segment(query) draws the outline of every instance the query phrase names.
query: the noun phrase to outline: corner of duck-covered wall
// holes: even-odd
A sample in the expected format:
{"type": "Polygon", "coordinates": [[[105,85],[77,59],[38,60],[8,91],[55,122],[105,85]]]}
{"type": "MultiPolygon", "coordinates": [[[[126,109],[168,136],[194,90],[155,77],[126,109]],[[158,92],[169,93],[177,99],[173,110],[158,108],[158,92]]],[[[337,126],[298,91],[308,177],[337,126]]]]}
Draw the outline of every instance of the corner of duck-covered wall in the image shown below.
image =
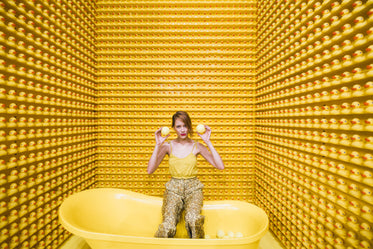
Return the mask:
{"type": "Polygon", "coordinates": [[[0,248],[57,248],[69,237],[69,233],[61,227],[58,221],[58,208],[64,198],[72,194],[95,186],[96,150],[97,143],[96,124],[95,43],[95,26],[94,15],[95,5],[89,1],[32,1],[24,0],[16,1],[0,1],[0,178],[0,248]]]}
{"type": "Polygon", "coordinates": [[[256,182],[256,202],[267,211],[271,219],[271,229],[287,248],[371,248],[373,235],[371,225],[373,221],[372,208],[372,172],[372,69],[372,1],[299,1],[295,2],[283,1],[258,1],[258,21],[257,60],[255,148],[256,182]]]}

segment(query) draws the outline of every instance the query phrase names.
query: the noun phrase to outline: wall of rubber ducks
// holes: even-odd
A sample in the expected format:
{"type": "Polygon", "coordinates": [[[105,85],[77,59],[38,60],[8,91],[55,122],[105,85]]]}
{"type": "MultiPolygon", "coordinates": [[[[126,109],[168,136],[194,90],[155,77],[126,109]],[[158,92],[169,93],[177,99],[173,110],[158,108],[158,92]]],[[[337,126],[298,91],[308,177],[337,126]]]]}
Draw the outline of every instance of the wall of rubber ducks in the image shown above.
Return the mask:
{"type": "Polygon", "coordinates": [[[255,197],[258,204],[267,210],[271,218],[271,228],[286,248],[372,248],[373,235],[372,231],[373,217],[372,209],[373,201],[373,160],[372,156],[373,126],[372,38],[373,1],[258,1],[257,44],[256,48],[257,56],[255,134],[255,160],[256,178],[255,197]]]}
{"type": "MultiPolygon", "coordinates": [[[[98,147],[97,178],[99,187],[119,187],[151,195],[162,196],[165,189],[164,185],[171,178],[168,170],[167,157],[154,174],[148,175],[146,171],[147,164],[155,145],[155,131],[161,127],[169,127],[171,131],[170,140],[176,138],[175,132],[171,129],[172,115],[179,110],[187,111],[191,117],[194,130],[198,124],[209,125],[212,130],[212,140],[227,166],[225,171],[216,170],[203,159],[199,160],[199,176],[205,185],[205,199],[236,199],[253,201],[254,173],[253,163],[254,141],[254,106],[256,5],[254,1],[237,2],[223,1],[216,1],[205,3],[201,1],[102,1],[97,4],[97,74],[98,147]]],[[[202,142],[198,135],[194,134],[192,139],[202,142]]]]}
{"type": "MultiPolygon", "coordinates": [[[[372,247],[373,201],[373,63],[372,27],[373,1],[275,1],[261,0],[233,1],[225,0],[201,1],[146,1],[103,0],[95,1],[71,0],[44,1],[38,0],[7,0],[0,2],[0,248],[57,248],[71,235],[58,224],[58,208],[65,197],[85,189],[101,187],[123,188],[150,195],[162,196],[169,175],[166,160],[153,175],[146,174],[147,162],[155,144],[154,133],[159,127],[171,127],[171,116],[178,110],[188,111],[193,121],[193,127],[204,123],[212,128],[212,141],[224,160],[227,169],[219,172],[203,161],[199,160],[199,177],[205,185],[205,200],[241,200],[255,203],[266,211],[270,218],[270,228],[285,248],[347,249],[372,247]]],[[[192,139],[202,142],[195,134],[192,139]]]]}
{"type": "Polygon", "coordinates": [[[0,1],[0,176],[0,248],[57,248],[69,237],[69,233],[62,228],[58,221],[58,208],[65,197],[85,189],[94,187],[97,152],[96,82],[95,49],[95,4],[90,1],[16,1],[0,1]]]}

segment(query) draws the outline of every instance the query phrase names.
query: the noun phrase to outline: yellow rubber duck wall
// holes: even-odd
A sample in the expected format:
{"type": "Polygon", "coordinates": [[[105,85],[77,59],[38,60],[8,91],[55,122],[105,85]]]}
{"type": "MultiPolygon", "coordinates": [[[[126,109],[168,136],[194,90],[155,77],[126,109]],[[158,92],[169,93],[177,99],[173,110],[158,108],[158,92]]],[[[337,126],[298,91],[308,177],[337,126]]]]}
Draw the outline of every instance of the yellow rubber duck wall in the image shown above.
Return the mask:
{"type": "MultiPolygon", "coordinates": [[[[102,1],[97,3],[97,15],[98,127],[99,136],[97,174],[99,186],[125,188],[151,195],[163,196],[165,183],[170,179],[167,162],[163,163],[154,175],[148,175],[144,170],[154,147],[155,138],[153,133],[162,126],[171,127],[171,116],[178,110],[185,110],[191,114],[194,131],[199,123],[209,125],[212,130],[212,138],[228,167],[225,172],[220,172],[201,160],[199,167],[200,176],[205,185],[205,199],[236,199],[253,201],[254,176],[253,171],[254,118],[255,34],[256,6],[254,1],[237,2],[221,1],[212,2],[194,1],[102,1]]],[[[191,138],[202,142],[198,135],[191,138]]],[[[171,130],[171,140],[176,134],[171,130]]]]}
{"type": "Polygon", "coordinates": [[[16,1],[0,1],[0,167],[0,248],[57,248],[71,235],[61,227],[58,221],[58,208],[64,198],[79,191],[96,186],[97,134],[96,96],[97,88],[96,84],[95,17],[96,4],[90,1],[16,1]]]}
{"type": "Polygon", "coordinates": [[[373,135],[372,26],[373,1],[236,1],[224,0],[202,1],[130,1],[118,0],[104,1],[62,0],[52,1],[30,0],[8,0],[0,3],[0,248],[57,248],[70,236],[58,223],[58,208],[64,198],[83,189],[101,187],[123,188],[151,195],[161,196],[169,176],[166,162],[162,164],[156,174],[148,176],[145,169],[153,147],[155,130],[163,126],[170,126],[170,118],[176,110],[187,110],[191,115],[195,126],[200,123],[209,125],[213,131],[213,140],[225,163],[226,170],[219,172],[200,161],[200,179],[205,183],[205,199],[234,199],[252,202],[265,209],[270,218],[271,229],[285,248],[372,248],[373,135]]]}
{"type": "Polygon", "coordinates": [[[372,207],[373,202],[372,161],[372,44],[372,25],[373,1],[258,1],[257,38],[257,55],[255,119],[255,163],[256,175],[255,197],[258,204],[267,210],[271,217],[271,228],[286,248],[371,248],[373,236],[372,229],[373,220],[372,207]]]}

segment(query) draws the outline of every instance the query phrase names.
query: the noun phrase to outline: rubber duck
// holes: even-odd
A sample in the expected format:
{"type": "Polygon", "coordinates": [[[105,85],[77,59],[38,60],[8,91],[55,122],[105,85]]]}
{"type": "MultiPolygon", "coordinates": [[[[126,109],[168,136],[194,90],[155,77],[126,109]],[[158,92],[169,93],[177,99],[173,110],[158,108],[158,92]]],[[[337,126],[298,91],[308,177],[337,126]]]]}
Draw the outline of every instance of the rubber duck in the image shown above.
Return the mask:
{"type": "Polygon", "coordinates": [[[4,199],[7,195],[7,191],[6,188],[2,187],[0,189],[0,199],[4,199]]]}
{"type": "Polygon", "coordinates": [[[343,133],[341,135],[340,133],[339,140],[339,144],[342,145],[346,146],[350,146],[351,142],[348,135],[343,133]]]}
{"type": "Polygon", "coordinates": [[[328,176],[327,174],[327,183],[329,186],[336,187],[337,185],[337,183],[335,179],[334,175],[329,174],[328,176]]]}
{"type": "MultiPolygon", "coordinates": [[[[2,246],[4,249],[11,248],[9,244],[5,241],[10,238],[9,231],[7,228],[3,228],[1,231],[0,237],[0,241],[4,241],[2,242],[2,246]]],[[[0,227],[4,227],[8,224],[8,220],[6,216],[1,216],[0,219],[0,227]]]]}
{"type": "Polygon", "coordinates": [[[321,198],[318,199],[318,204],[317,206],[318,208],[324,210],[322,211],[326,211],[327,210],[326,203],[325,199],[321,198]]]}
{"type": "Polygon", "coordinates": [[[361,235],[367,239],[369,240],[367,241],[372,241],[373,239],[373,233],[371,227],[372,226],[365,222],[364,222],[360,224],[360,235],[361,235]]]}
{"type": "Polygon", "coordinates": [[[339,155],[339,153],[335,147],[330,147],[329,150],[329,154],[328,156],[332,158],[339,158],[338,153],[339,155]]]}
{"type": "MultiPolygon", "coordinates": [[[[320,135],[318,131],[314,131],[310,134],[312,135],[312,140],[316,141],[320,141],[321,138],[320,135]]],[[[316,147],[313,147],[313,152],[315,153],[319,153],[317,152],[318,150],[318,146],[315,144],[316,147]]]]}
{"type": "Polygon", "coordinates": [[[371,99],[370,99],[366,101],[365,100],[364,105],[365,105],[364,112],[367,113],[373,113],[373,100],[371,99]]]}
{"type": "Polygon", "coordinates": [[[373,168],[373,155],[369,153],[366,153],[365,155],[364,153],[363,160],[364,158],[363,165],[370,168],[373,168]]]}
{"type": "Polygon", "coordinates": [[[355,181],[360,182],[362,180],[362,176],[359,169],[354,168],[349,172],[351,172],[349,178],[355,181]]]}
{"type": "Polygon", "coordinates": [[[363,160],[358,151],[352,151],[350,155],[350,162],[358,165],[362,165],[363,160]]]}
{"type": "Polygon", "coordinates": [[[19,179],[18,176],[18,171],[16,170],[12,170],[8,176],[7,178],[8,182],[12,182],[17,180],[19,179]]]}
{"type": "Polygon", "coordinates": [[[335,249],[343,249],[347,248],[345,246],[344,240],[342,238],[338,237],[337,236],[334,240],[334,241],[333,245],[335,249]]]}
{"type": "Polygon", "coordinates": [[[320,128],[326,129],[329,128],[328,121],[326,118],[324,118],[320,120],[320,128]]]}
{"type": "Polygon", "coordinates": [[[354,183],[353,183],[349,185],[349,194],[357,198],[360,198],[361,196],[361,192],[357,185],[354,183]]]}
{"type": "Polygon", "coordinates": [[[373,150],[373,136],[369,136],[371,137],[366,137],[365,139],[364,148],[369,150],[373,150]]]}
{"type": "Polygon", "coordinates": [[[349,55],[344,55],[342,58],[342,66],[345,67],[351,66],[353,62],[352,59],[353,58],[349,55]]]}
{"type": "Polygon", "coordinates": [[[369,206],[365,205],[363,205],[365,206],[362,206],[361,211],[361,217],[372,223],[373,223],[373,211],[370,204],[369,206]]]}
{"type": "Polygon", "coordinates": [[[339,175],[346,177],[348,177],[350,173],[347,169],[345,165],[341,163],[339,164],[336,166],[335,166],[337,170],[336,173],[339,175]]]}
{"type": "Polygon", "coordinates": [[[330,133],[329,136],[329,143],[335,144],[339,144],[339,138],[338,138],[336,133],[330,133]]]}
{"type": "Polygon", "coordinates": [[[347,235],[346,242],[352,246],[354,247],[352,248],[358,248],[359,242],[358,237],[356,233],[356,232],[349,230],[348,229],[347,235]]]}
{"type": "Polygon", "coordinates": [[[5,144],[1,144],[0,147],[0,156],[7,155],[8,153],[7,148],[8,148],[5,144]]]}
{"type": "MultiPolygon", "coordinates": [[[[327,179],[328,180],[325,173],[322,171],[317,172],[317,170],[314,171],[317,173],[315,177],[317,177],[314,179],[318,179],[318,180],[323,183],[327,183],[327,179]]],[[[324,191],[325,193],[326,196],[326,190],[324,186],[322,185],[319,186],[319,191],[324,191]]]]}
{"type": "Polygon", "coordinates": [[[345,161],[348,162],[350,158],[346,150],[344,149],[340,149],[338,152],[338,156],[337,156],[339,160],[345,161]]]}
{"type": "MultiPolygon", "coordinates": [[[[342,50],[338,44],[336,44],[331,47],[333,57],[334,56],[340,55],[342,50]]],[[[331,64],[332,64],[332,69],[334,70],[338,70],[342,68],[342,65],[340,60],[336,59],[334,59],[331,64]]]]}
{"type": "Polygon", "coordinates": [[[367,82],[364,86],[365,90],[364,91],[364,96],[369,96],[373,95],[373,81],[371,81],[367,82]]]}
{"type": "Polygon", "coordinates": [[[322,156],[328,156],[329,153],[326,147],[327,146],[322,145],[320,147],[319,145],[318,151],[319,149],[319,153],[318,154],[322,156]]]}
{"type": "Polygon", "coordinates": [[[364,113],[364,109],[360,103],[361,102],[355,101],[353,102],[352,102],[351,106],[352,110],[351,108],[351,113],[356,114],[360,114],[364,113]]]}
{"type": "Polygon", "coordinates": [[[352,142],[351,145],[351,146],[361,148],[363,147],[364,143],[360,136],[361,135],[355,134],[351,137],[352,142]]]}
{"type": "MultiPolygon", "coordinates": [[[[327,199],[333,202],[334,203],[336,203],[337,199],[337,196],[334,190],[330,189],[327,189],[327,196],[326,194],[327,199]]],[[[334,186],[332,187],[336,186],[336,182],[331,180],[327,180],[329,181],[327,183],[331,185],[329,186],[334,186]]]]}
{"type": "MultiPolygon", "coordinates": [[[[312,120],[312,127],[315,128],[319,128],[320,126],[320,120],[317,118],[316,118],[312,120]]],[[[314,134],[312,131],[312,135],[314,138],[314,134]]]]}
{"type": "Polygon", "coordinates": [[[366,131],[373,131],[373,118],[369,118],[365,120],[365,124],[364,129],[366,131]]]}
{"type": "MultiPolygon", "coordinates": [[[[332,89],[334,90],[331,90],[330,95],[330,99],[335,100],[339,99],[341,98],[341,94],[338,93],[340,92],[336,89],[332,89]]],[[[328,112],[327,114],[329,114],[328,112]]]]}
{"type": "Polygon", "coordinates": [[[369,186],[373,187],[373,176],[372,172],[368,171],[364,171],[362,174],[362,181],[363,183],[368,185],[369,186]]]}
{"type": "Polygon", "coordinates": [[[359,216],[361,212],[361,207],[360,203],[354,200],[350,200],[349,204],[351,205],[348,206],[348,210],[355,214],[359,216]]]}
{"type": "Polygon", "coordinates": [[[336,220],[337,218],[340,222],[345,223],[347,222],[347,219],[345,211],[342,209],[337,209],[336,212],[336,216],[335,214],[336,220]]]}
{"type": "Polygon", "coordinates": [[[348,87],[345,86],[341,88],[340,91],[340,98],[350,98],[352,95],[352,93],[348,87]]]}
{"type": "Polygon", "coordinates": [[[328,228],[328,229],[325,234],[327,237],[331,237],[332,240],[334,236],[335,235],[331,232],[334,228],[334,221],[332,217],[328,216],[326,216],[325,221],[326,221],[325,223],[325,227],[328,228]],[[329,231],[330,233],[330,234],[328,233],[329,231]]]}
{"type": "Polygon", "coordinates": [[[341,81],[344,82],[349,83],[353,80],[353,76],[350,72],[346,71],[341,74],[342,78],[341,81]]]}
{"type": "Polygon", "coordinates": [[[353,217],[352,215],[348,217],[348,219],[347,226],[355,232],[359,232],[359,228],[360,230],[358,220],[354,215],[353,217]]]}
{"type": "Polygon", "coordinates": [[[333,85],[337,85],[341,84],[342,80],[342,77],[339,75],[333,75],[332,77],[331,84],[333,85]]]}
{"type": "Polygon", "coordinates": [[[359,131],[363,130],[363,124],[362,126],[361,122],[359,118],[354,118],[350,121],[351,125],[351,129],[353,130],[357,130],[359,131]]]}
{"type": "Polygon", "coordinates": [[[338,126],[338,122],[335,118],[331,118],[329,121],[329,129],[338,129],[339,125],[338,126]]]}
{"type": "MultiPolygon", "coordinates": [[[[369,77],[372,77],[373,75],[373,71],[372,73],[373,69],[373,64],[370,64],[366,66],[366,69],[365,74],[362,75],[367,78],[369,77]]],[[[362,78],[363,80],[363,77],[362,78]]]]}
{"type": "MultiPolygon", "coordinates": [[[[7,195],[10,196],[14,195],[14,194],[18,193],[18,184],[16,183],[11,183],[7,191],[7,195]]],[[[15,204],[13,205],[18,205],[18,203],[12,203],[12,205],[15,204]]],[[[8,207],[11,209],[13,209],[10,206],[8,207]]],[[[17,197],[16,200],[18,199],[17,197]]]]}
{"type": "Polygon", "coordinates": [[[348,192],[348,187],[345,181],[343,180],[345,179],[339,178],[337,180],[337,189],[338,189],[346,193],[348,192]]]}
{"type": "Polygon", "coordinates": [[[17,127],[18,122],[17,117],[10,117],[8,121],[7,126],[8,128],[17,127]]]}
{"type": "Polygon", "coordinates": [[[322,82],[320,80],[316,80],[311,84],[313,84],[313,88],[315,89],[319,89],[322,88],[322,82]]]}
{"type": "MultiPolygon", "coordinates": [[[[353,58],[354,64],[359,65],[357,64],[361,63],[367,59],[365,57],[363,51],[359,50],[355,51],[352,55],[353,55],[353,58]]],[[[356,73],[360,73],[363,71],[360,69],[361,68],[357,69],[356,73]]],[[[355,73],[354,71],[355,69],[352,71],[355,73]]]]}
{"type": "MultiPolygon", "coordinates": [[[[342,223],[338,222],[335,222],[334,225],[334,233],[341,238],[344,239],[347,237],[347,232],[342,223]]],[[[343,240],[342,243],[343,245],[343,240]]],[[[341,244],[340,242],[339,244],[341,244]]],[[[345,248],[344,246],[343,248],[345,248]]]]}
{"type": "MultiPolygon", "coordinates": [[[[324,237],[325,235],[325,228],[321,221],[318,221],[320,222],[316,224],[316,229],[317,227],[316,232],[320,235],[318,236],[324,237]]],[[[324,220],[323,222],[325,222],[324,220]]]]}
{"type": "MultiPolygon", "coordinates": [[[[326,160],[322,158],[323,159],[319,159],[319,162],[316,164],[322,169],[327,170],[328,168],[327,162],[326,160]]],[[[318,152],[318,146],[315,144],[313,145],[314,149],[313,153],[317,154],[318,152]]]]}
{"type": "Polygon", "coordinates": [[[330,114],[332,115],[336,115],[340,114],[340,106],[335,104],[332,104],[330,107],[330,114]]]}
{"type": "Polygon", "coordinates": [[[363,188],[361,192],[361,199],[371,204],[373,204],[373,195],[372,190],[367,188],[363,188]]]}
{"type": "Polygon", "coordinates": [[[13,114],[17,113],[17,111],[18,107],[16,103],[10,103],[9,106],[10,107],[6,109],[7,113],[9,114],[13,114]]]}
{"type": "Polygon", "coordinates": [[[324,132],[323,131],[320,135],[321,139],[319,140],[324,143],[328,143],[329,142],[329,138],[328,133],[324,132]]]}
{"type": "Polygon", "coordinates": [[[322,91],[321,94],[321,99],[320,97],[321,101],[327,101],[331,99],[330,96],[329,92],[327,91],[322,91]]]}
{"type": "Polygon", "coordinates": [[[351,88],[352,92],[351,96],[354,97],[359,97],[364,95],[363,87],[361,85],[357,84],[356,84],[351,88]]]}
{"type": "Polygon", "coordinates": [[[320,115],[321,114],[321,110],[319,106],[313,106],[312,109],[312,114],[315,115],[320,115]]]}
{"type": "Polygon", "coordinates": [[[318,211],[318,213],[317,220],[318,220],[320,224],[325,224],[325,222],[326,214],[324,212],[320,211],[318,211]]]}
{"type": "Polygon", "coordinates": [[[3,130],[1,130],[0,133],[0,141],[2,142],[6,140],[6,132],[3,130]]]}
{"type": "Polygon", "coordinates": [[[345,102],[345,104],[344,102],[341,106],[341,114],[350,114],[351,112],[350,104],[345,102]]]}

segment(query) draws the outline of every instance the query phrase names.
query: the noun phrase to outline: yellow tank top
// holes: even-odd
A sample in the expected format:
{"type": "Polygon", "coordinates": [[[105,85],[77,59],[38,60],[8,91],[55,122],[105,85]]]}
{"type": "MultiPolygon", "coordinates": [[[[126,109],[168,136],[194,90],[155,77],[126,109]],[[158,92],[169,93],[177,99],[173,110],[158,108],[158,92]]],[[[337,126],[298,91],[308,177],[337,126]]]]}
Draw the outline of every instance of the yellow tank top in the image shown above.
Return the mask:
{"type": "Polygon", "coordinates": [[[195,146],[196,148],[196,142],[194,145],[191,152],[186,157],[182,158],[180,158],[176,156],[172,153],[172,144],[170,141],[170,148],[169,165],[169,169],[170,173],[173,178],[178,178],[185,179],[192,178],[196,177],[198,172],[197,165],[197,158],[193,153],[195,146]]]}

